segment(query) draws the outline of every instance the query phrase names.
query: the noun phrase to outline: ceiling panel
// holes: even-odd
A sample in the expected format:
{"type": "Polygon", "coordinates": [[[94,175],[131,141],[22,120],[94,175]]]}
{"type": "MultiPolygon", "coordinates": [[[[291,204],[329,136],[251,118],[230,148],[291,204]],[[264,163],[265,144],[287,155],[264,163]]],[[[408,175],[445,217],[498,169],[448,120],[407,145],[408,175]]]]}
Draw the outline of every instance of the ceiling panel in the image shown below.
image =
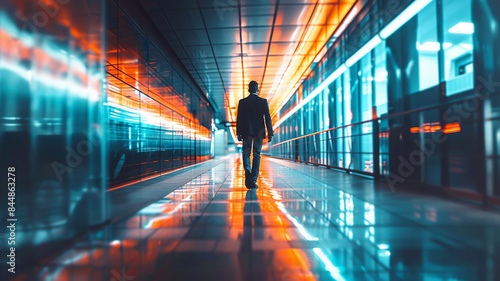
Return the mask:
{"type": "Polygon", "coordinates": [[[272,29],[272,27],[245,27],[247,28],[242,28],[242,33],[243,43],[250,43],[248,42],[255,43],[261,43],[268,42],[269,40],[272,29]]]}
{"type": "Polygon", "coordinates": [[[195,64],[213,64],[211,63],[215,64],[216,62],[214,57],[198,58],[193,58],[193,57],[188,60],[192,61],[195,64]]]}
{"type": "Polygon", "coordinates": [[[281,56],[282,55],[292,55],[297,45],[297,43],[283,43],[279,42],[281,43],[271,43],[271,46],[269,51],[269,55],[275,56],[277,55],[281,56]]]}
{"type": "Polygon", "coordinates": [[[315,4],[303,4],[299,5],[279,5],[278,12],[276,20],[276,25],[303,25],[307,24],[312,13],[316,6],[315,4]]]}
{"type": "MultiPolygon", "coordinates": [[[[277,2],[277,0],[242,0],[238,2],[243,6],[260,6],[275,5],[277,2]]],[[[232,2],[236,2],[238,1],[234,1],[232,2]]]]}
{"type": "Polygon", "coordinates": [[[242,16],[242,27],[251,27],[268,26],[272,26],[274,16],[272,15],[251,15],[247,16],[242,16]]]}
{"type": "MultiPolygon", "coordinates": [[[[250,61],[245,61],[244,59],[244,64],[245,68],[261,68],[262,70],[264,69],[263,67],[265,63],[265,58],[264,60],[250,61]]],[[[247,72],[247,69],[245,69],[245,72],[247,72]]]]}
{"type": "Polygon", "coordinates": [[[278,42],[295,41],[295,42],[299,41],[301,35],[303,30],[304,30],[305,26],[278,26],[274,28],[272,39],[273,42],[278,42]]]}
{"type": "Polygon", "coordinates": [[[237,7],[227,7],[223,9],[213,8],[202,9],[202,11],[205,23],[207,28],[218,28],[235,27],[239,27],[239,13],[237,7]]]}
{"type": "Polygon", "coordinates": [[[255,5],[253,6],[242,6],[241,9],[241,13],[242,17],[255,16],[271,16],[271,20],[267,22],[269,24],[267,25],[272,25],[273,15],[274,17],[276,7],[275,6],[275,5],[255,5]]]}
{"type": "Polygon", "coordinates": [[[191,30],[182,32],[178,32],[177,35],[179,40],[184,46],[201,45],[210,45],[207,34],[205,29],[194,29],[196,30],[191,30]]]}
{"type": "Polygon", "coordinates": [[[214,50],[215,56],[218,57],[233,56],[240,57],[241,51],[241,44],[231,44],[215,45],[216,44],[212,45],[214,50]]]}
{"type": "Polygon", "coordinates": [[[162,10],[169,22],[171,26],[174,30],[185,29],[204,29],[203,22],[200,16],[200,13],[198,9],[194,9],[178,11],[164,6],[167,4],[162,4],[162,10]]]}
{"type": "Polygon", "coordinates": [[[212,49],[210,45],[200,45],[198,46],[184,46],[185,50],[190,56],[191,58],[196,59],[209,58],[213,58],[213,56],[212,49]]]}
{"type": "Polygon", "coordinates": [[[141,1],[142,6],[148,11],[148,7],[150,10],[152,7],[156,7],[160,6],[163,8],[167,8],[173,10],[183,10],[196,9],[198,8],[197,1],[195,0],[173,1],[160,1],[154,0],[152,1],[141,1]]]}
{"type": "Polygon", "coordinates": [[[238,26],[237,28],[233,28],[213,29],[208,29],[209,37],[210,35],[210,40],[212,44],[221,44],[240,43],[240,31],[238,26]]]}
{"type": "Polygon", "coordinates": [[[266,56],[268,51],[269,45],[269,43],[252,43],[250,44],[243,44],[243,53],[247,55],[248,56],[266,56]]]}

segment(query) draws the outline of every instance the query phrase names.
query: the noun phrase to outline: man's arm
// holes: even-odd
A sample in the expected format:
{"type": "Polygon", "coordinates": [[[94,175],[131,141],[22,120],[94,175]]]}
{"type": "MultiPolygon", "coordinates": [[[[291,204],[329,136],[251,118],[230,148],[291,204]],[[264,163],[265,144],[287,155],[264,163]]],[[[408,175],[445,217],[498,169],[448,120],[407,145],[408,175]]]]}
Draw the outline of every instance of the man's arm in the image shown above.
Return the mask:
{"type": "Polygon", "coordinates": [[[236,135],[239,136],[241,135],[242,131],[241,126],[241,122],[242,124],[243,120],[240,120],[242,115],[241,112],[241,101],[240,99],[238,106],[237,112],[236,129],[236,135]]]}
{"type": "Polygon", "coordinates": [[[273,135],[273,129],[272,122],[269,110],[269,108],[268,103],[266,98],[265,103],[265,111],[264,113],[265,119],[268,135],[268,137],[272,137],[273,135]]]}

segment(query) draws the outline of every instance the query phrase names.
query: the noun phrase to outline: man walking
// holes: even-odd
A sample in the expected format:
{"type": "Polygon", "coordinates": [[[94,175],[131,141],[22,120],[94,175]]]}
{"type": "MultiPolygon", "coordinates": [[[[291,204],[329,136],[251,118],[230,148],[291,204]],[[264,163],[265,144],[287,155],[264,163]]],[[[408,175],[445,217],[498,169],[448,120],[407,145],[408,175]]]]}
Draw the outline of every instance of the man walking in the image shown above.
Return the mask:
{"type": "Polygon", "coordinates": [[[267,128],[268,141],[272,142],[273,131],[271,119],[267,100],[258,96],[258,83],[252,80],[248,85],[249,95],[239,101],[236,124],[237,123],[236,133],[239,141],[243,141],[242,155],[245,174],[245,186],[250,189],[254,188],[258,188],[256,182],[258,178],[260,162],[260,155],[267,128]],[[250,155],[253,146],[253,162],[250,167],[250,155]]]}

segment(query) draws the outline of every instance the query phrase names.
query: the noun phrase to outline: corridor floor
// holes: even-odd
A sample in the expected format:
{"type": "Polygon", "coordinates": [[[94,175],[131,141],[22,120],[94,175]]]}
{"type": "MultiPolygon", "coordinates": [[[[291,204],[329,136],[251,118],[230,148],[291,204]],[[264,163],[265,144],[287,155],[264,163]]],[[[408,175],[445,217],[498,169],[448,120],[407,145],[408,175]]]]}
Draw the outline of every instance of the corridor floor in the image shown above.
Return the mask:
{"type": "MultiPolygon", "coordinates": [[[[133,216],[81,236],[67,249],[53,257],[48,258],[17,280],[248,280],[500,280],[500,214],[435,197],[388,190],[382,183],[322,168],[264,157],[262,162],[258,189],[247,190],[244,185],[243,170],[240,158],[236,155],[222,162],[156,202],[143,208],[133,216]]],[[[149,192],[146,187],[140,192],[149,192]]]]}

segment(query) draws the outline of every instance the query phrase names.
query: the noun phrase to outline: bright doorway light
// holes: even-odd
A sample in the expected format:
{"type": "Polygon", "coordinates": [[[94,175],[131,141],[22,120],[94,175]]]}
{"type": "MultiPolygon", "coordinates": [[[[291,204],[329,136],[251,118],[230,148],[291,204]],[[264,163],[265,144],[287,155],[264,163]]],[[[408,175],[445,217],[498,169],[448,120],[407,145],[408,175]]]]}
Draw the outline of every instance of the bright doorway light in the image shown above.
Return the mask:
{"type": "Polygon", "coordinates": [[[450,31],[449,32],[453,34],[473,34],[474,32],[474,24],[469,22],[460,22],[448,30],[450,31]]]}

